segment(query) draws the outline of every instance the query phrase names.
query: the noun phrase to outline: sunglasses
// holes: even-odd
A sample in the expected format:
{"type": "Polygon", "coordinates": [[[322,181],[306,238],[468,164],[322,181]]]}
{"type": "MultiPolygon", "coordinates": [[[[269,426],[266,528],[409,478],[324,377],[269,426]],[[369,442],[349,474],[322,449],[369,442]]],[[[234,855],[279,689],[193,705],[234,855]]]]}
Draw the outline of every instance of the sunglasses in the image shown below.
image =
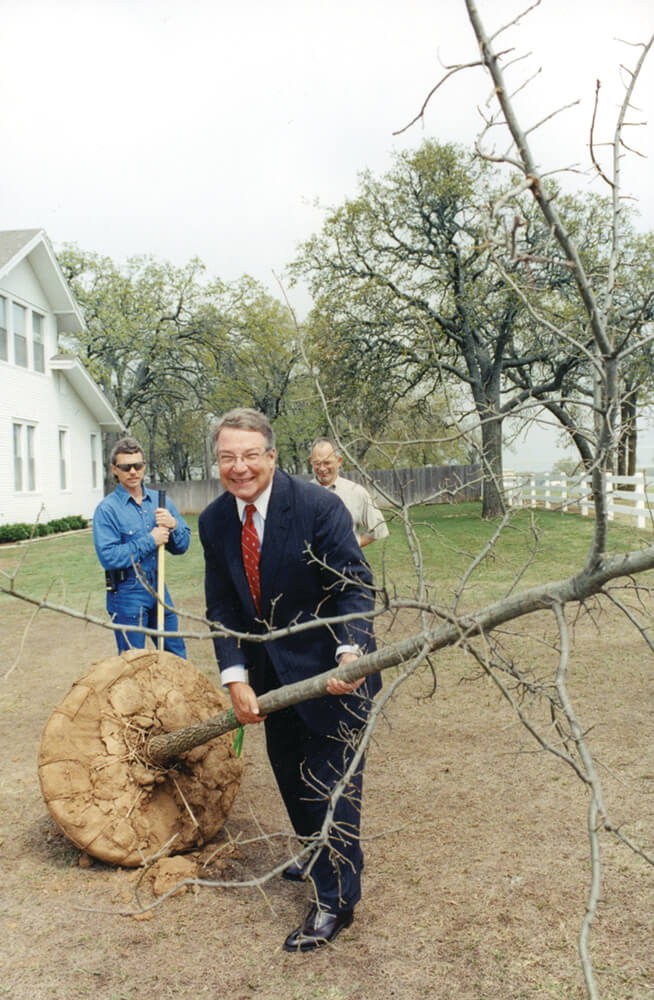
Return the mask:
{"type": "Polygon", "coordinates": [[[139,471],[143,469],[145,465],[145,461],[138,461],[130,463],[118,463],[114,466],[122,472],[126,473],[132,470],[139,471]]]}

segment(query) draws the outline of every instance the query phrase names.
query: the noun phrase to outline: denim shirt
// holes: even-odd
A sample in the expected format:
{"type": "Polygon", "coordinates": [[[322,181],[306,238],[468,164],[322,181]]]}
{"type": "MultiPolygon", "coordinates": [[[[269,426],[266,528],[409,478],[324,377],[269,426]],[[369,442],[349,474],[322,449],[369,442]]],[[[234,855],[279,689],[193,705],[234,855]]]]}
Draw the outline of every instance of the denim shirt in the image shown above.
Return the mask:
{"type": "MultiPolygon", "coordinates": [[[[104,570],[131,568],[133,562],[140,564],[145,574],[150,575],[155,571],[157,563],[157,546],[151,532],[155,525],[155,510],[158,505],[158,493],[144,487],[142,504],[138,504],[119,483],[114,491],[99,503],[93,516],[93,536],[96,552],[104,570]]],[[[165,549],[172,554],[182,554],[188,549],[190,538],[190,529],[171,501],[166,497],[166,507],[177,521],[175,530],[171,532],[165,549]]]]}

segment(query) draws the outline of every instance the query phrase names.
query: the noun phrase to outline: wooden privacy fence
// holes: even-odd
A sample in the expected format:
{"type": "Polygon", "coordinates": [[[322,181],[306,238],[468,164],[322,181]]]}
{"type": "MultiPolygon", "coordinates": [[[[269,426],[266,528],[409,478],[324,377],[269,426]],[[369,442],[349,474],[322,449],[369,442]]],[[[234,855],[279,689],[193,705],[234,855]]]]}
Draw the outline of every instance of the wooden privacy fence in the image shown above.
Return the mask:
{"type": "Polygon", "coordinates": [[[479,464],[467,465],[428,466],[412,468],[376,470],[368,473],[377,489],[372,488],[362,475],[353,470],[344,473],[344,477],[361,483],[368,488],[379,506],[389,505],[383,494],[392,497],[395,502],[412,504],[475,501],[481,500],[481,472],[479,464]]]}
{"type": "MultiPolygon", "coordinates": [[[[562,513],[579,513],[583,516],[594,515],[590,477],[567,478],[563,477],[553,478],[543,474],[505,472],[504,477],[504,492],[507,504],[513,506],[540,507],[546,509],[558,510],[562,513]]],[[[654,476],[643,470],[635,476],[620,476],[604,473],[604,491],[607,496],[607,507],[609,520],[614,520],[616,516],[627,519],[639,529],[654,528],[654,476]]]]}
{"type": "MultiPolygon", "coordinates": [[[[344,477],[364,484],[370,490],[378,506],[388,506],[384,494],[391,496],[396,502],[413,504],[476,501],[481,500],[481,474],[479,464],[467,465],[429,466],[414,468],[375,470],[369,473],[375,488],[354,470],[344,472],[344,477]]],[[[199,513],[216,497],[224,491],[219,479],[148,483],[151,489],[164,489],[181,513],[199,513]]],[[[307,474],[301,477],[308,480],[312,477],[307,474]]]]}

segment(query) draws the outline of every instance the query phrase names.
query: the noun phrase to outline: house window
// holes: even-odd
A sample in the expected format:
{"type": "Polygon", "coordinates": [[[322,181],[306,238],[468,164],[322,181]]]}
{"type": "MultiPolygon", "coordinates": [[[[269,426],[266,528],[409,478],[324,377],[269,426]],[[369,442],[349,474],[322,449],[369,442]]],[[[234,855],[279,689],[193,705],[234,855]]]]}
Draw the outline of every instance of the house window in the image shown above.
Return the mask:
{"type": "Polygon", "coordinates": [[[45,372],[44,354],[44,317],[38,313],[32,312],[32,334],[33,356],[33,366],[35,371],[41,372],[45,372]]]}
{"type": "Polygon", "coordinates": [[[27,489],[33,492],[36,488],[35,463],[35,427],[32,425],[26,425],[25,429],[26,437],[27,482],[27,489]]]}
{"type": "Polygon", "coordinates": [[[90,441],[91,463],[91,470],[92,488],[97,488],[98,484],[97,448],[97,434],[90,434],[90,441]]]}
{"type": "Polygon", "coordinates": [[[16,303],[13,303],[13,322],[14,344],[14,358],[16,365],[27,367],[28,363],[26,328],[26,308],[16,303]]]}
{"type": "Polygon", "coordinates": [[[35,457],[35,425],[20,423],[13,423],[14,465],[14,487],[17,492],[32,491],[36,490],[35,457]]]}
{"type": "Polygon", "coordinates": [[[8,361],[8,349],[7,326],[7,301],[4,297],[0,296],[0,360],[8,361]]]}
{"type": "Polygon", "coordinates": [[[14,487],[17,492],[23,491],[23,426],[19,424],[13,424],[14,462],[14,487]]]}
{"type": "Polygon", "coordinates": [[[68,490],[68,433],[66,429],[59,428],[59,459],[60,481],[60,490],[68,490]]]}

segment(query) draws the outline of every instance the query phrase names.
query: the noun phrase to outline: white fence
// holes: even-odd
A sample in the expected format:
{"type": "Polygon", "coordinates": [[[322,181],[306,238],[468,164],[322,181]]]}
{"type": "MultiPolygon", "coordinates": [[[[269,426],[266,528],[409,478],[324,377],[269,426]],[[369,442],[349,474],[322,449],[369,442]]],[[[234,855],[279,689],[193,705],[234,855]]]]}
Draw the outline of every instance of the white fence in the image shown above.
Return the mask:
{"type": "MultiPolygon", "coordinates": [[[[594,514],[590,477],[562,478],[550,478],[543,474],[505,472],[504,477],[504,489],[506,501],[509,506],[538,507],[589,516],[594,514]]],[[[638,529],[654,528],[654,476],[643,471],[635,476],[617,476],[604,474],[604,491],[606,495],[609,521],[615,519],[616,515],[630,519],[638,529]]]]}

